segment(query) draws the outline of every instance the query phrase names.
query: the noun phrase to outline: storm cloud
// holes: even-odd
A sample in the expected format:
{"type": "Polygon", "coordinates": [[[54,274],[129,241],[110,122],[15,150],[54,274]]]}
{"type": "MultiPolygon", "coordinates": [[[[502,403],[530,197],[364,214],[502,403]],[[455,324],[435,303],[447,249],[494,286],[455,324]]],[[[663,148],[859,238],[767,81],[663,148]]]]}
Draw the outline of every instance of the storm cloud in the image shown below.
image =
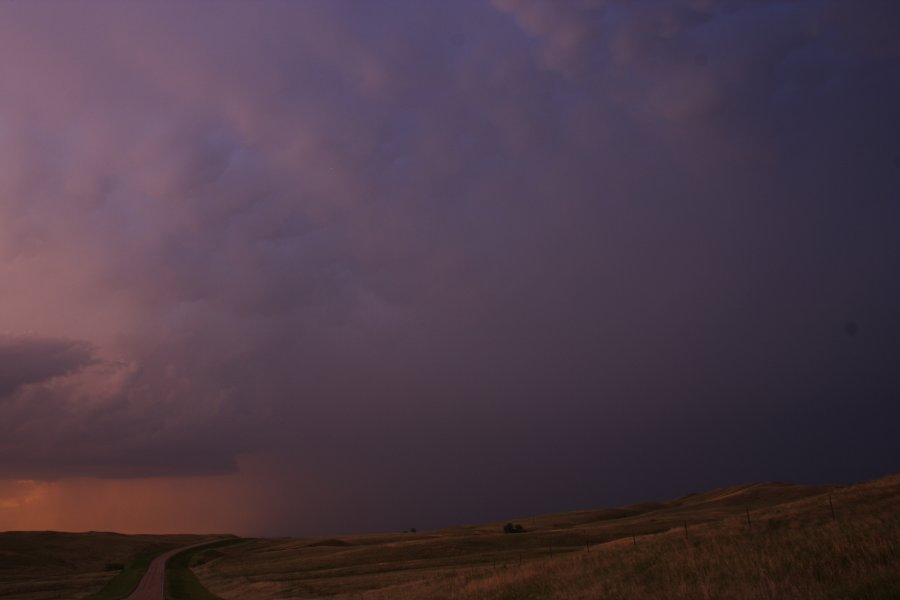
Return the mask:
{"type": "Polygon", "coordinates": [[[0,398],[6,397],[24,385],[37,383],[81,369],[91,362],[91,349],[86,344],[65,340],[20,336],[0,335],[0,398]]]}
{"type": "Polygon", "coordinates": [[[272,2],[0,4],[0,249],[0,476],[19,479],[213,477],[236,473],[243,457],[262,456],[279,475],[266,484],[287,503],[256,529],[273,532],[419,527],[676,495],[701,487],[763,479],[826,481],[861,479],[897,470],[900,333],[900,86],[897,2],[682,0],[272,2]]]}

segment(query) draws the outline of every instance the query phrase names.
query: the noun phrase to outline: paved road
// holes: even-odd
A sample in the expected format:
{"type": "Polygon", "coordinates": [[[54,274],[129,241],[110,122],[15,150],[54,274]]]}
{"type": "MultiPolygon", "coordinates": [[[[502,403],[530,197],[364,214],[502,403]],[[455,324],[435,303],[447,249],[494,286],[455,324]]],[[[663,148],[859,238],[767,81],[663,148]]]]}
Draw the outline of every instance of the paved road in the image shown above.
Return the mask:
{"type": "Polygon", "coordinates": [[[193,547],[209,544],[211,542],[207,541],[202,543],[183,547],[172,550],[162,554],[153,560],[144,576],[135,590],[126,600],[164,600],[165,588],[165,565],[169,558],[176,554],[193,547]]]}

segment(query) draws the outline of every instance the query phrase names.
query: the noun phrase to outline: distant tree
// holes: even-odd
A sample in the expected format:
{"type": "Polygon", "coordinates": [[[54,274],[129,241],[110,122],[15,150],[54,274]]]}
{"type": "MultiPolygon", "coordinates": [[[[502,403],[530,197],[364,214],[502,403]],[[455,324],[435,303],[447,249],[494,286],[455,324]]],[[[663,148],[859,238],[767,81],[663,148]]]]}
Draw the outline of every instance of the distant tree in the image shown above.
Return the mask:
{"type": "Polygon", "coordinates": [[[412,533],[416,533],[417,531],[417,529],[415,528],[411,528],[410,531],[412,533]]]}
{"type": "Polygon", "coordinates": [[[507,534],[516,533],[522,533],[526,531],[521,524],[517,524],[510,522],[505,524],[503,528],[504,533],[509,533],[507,534]]]}

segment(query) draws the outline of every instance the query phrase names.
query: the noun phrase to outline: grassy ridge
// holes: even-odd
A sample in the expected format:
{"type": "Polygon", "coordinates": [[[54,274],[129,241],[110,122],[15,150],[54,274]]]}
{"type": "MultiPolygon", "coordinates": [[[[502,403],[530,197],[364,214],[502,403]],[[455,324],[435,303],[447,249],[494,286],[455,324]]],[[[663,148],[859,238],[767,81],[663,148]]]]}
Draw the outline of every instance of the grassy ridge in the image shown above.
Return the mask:
{"type": "Polygon", "coordinates": [[[170,558],[166,565],[166,600],[222,600],[218,596],[214,595],[202,585],[191,570],[192,563],[204,561],[203,555],[207,555],[216,548],[236,543],[240,539],[228,539],[189,549],[179,553],[170,558]]]}
{"type": "Polygon", "coordinates": [[[747,598],[869,598],[876,600],[900,597],[900,475],[862,484],[838,487],[813,487],[782,484],[754,484],[692,495],[670,501],[514,519],[525,527],[526,533],[503,534],[503,522],[424,533],[279,540],[248,540],[222,550],[222,557],[194,569],[201,581],[219,597],[259,599],[328,597],[373,600],[482,600],[632,598],[712,599],[747,598]]]}

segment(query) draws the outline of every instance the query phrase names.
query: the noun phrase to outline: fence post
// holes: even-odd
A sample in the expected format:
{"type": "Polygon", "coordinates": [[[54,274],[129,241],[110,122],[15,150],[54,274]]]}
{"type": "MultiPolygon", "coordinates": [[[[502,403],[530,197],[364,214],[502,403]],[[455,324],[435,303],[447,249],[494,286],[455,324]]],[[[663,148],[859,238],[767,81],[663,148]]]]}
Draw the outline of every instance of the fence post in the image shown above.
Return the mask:
{"type": "Polygon", "coordinates": [[[833,494],[829,493],[829,503],[832,519],[834,521],[836,521],[836,517],[832,499],[832,495],[833,494]]]}
{"type": "Polygon", "coordinates": [[[748,530],[752,530],[751,520],[749,510],[749,506],[747,506],[746,509],[746,515],[748,526],[748,530]]]}

